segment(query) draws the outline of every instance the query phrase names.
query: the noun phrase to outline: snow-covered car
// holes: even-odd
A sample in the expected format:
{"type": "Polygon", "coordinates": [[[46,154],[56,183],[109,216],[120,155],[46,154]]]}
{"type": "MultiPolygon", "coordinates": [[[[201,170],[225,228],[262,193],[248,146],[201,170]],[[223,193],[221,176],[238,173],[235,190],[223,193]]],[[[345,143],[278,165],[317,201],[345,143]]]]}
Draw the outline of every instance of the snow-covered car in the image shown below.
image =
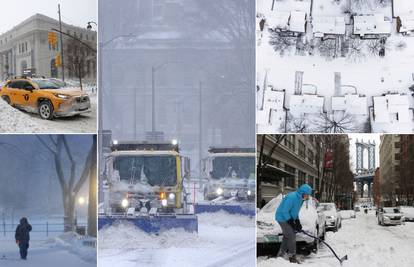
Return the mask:
{"type": "Polygon", "coordinates": [[[340,213],[341,220],[346,219],[356,218],[356,212],[353,210],[342,210],[338,213],[340,213]]]}
{"type": "MultiPolygon", "coordinates": [[[[268,249],[274,252],[278,251],[273,247],[280,246],[283,238],[281,226],[275,221],[275,213],[283,198],[281,194],[268,202],[257,214],[257,241],[258,251],[268,249]]],[[[299,217],[304,231],[314,236],[318,236],[319,238],[324,239],[326,234],[325,227],[325,215],[321,212],[317,212],[317,201],[311,197],[309,200],[304,201],[299,213],[299,217]]],[[[302,233],[298,233],[296,236],[297,245],[299,249],[303,249],[305,253],[315,252],[319,249],[319,242],[316,240],[302,233]]]]}
{"type": "Polygon", "coordinates": [[[407,221],[414,222],[414,207],[410,206],[400,206],[400,210],[403,214],[406,222],[407,221]]]}
{"type": "Polygon", "coordinates": [[[360,207],[359,206],[355,206],[354,209],[355,212],[359,212],[360,211],[360,207]]]}
{"type": "Polygon", "coordinates": [[[381,225],[399,225],[404,224],[404,216],[403,214],[398,207],[387,207],[383,208],[378,209],[378,224],[381,225]]]}
{"type": "Polygon", "coordinates": [[[337,209],[335,203],[319,203],[318,210],[324,213],[326,218],[326,224],[325,226],[327,230],[333,230],[334,232],[339,231],[337,230],[341,228],[341,222],[342,220],[340,214],[337,209]]]}

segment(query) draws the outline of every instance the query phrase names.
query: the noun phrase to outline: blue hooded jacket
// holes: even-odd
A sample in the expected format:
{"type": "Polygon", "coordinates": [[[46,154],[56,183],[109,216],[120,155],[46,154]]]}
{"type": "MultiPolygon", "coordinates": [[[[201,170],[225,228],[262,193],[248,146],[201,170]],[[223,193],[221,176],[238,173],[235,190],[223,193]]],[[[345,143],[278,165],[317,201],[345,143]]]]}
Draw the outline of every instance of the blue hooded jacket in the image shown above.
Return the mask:
{"type": "Polygon", "coordinates": [[[291,192],[284,197],[276,211],[275,216],[275,220],[278,222],[286,222],[291,219],[298,219],[299,212],[302,205],[303,201],[302,195],[304,194],[311,195],[313,189],[307,184],[302,184],[297,191],[291,192]]]}

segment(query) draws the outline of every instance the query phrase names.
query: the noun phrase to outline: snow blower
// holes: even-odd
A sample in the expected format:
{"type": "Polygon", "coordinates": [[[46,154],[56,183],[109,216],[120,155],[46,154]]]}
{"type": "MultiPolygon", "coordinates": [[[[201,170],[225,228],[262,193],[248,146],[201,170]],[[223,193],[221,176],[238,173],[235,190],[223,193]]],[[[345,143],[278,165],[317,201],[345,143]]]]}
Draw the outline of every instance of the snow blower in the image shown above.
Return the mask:
{"type": "Polygon", "coordinates": [[[325,241],[319,238],[309,234],[303,230],[297,233],[302,233],[310,237],[318,240],[325,244],[331,251],[338,260],[342,266],[342,263],[346,260],[348,260],[348,256],[346,255],[341,258],[339,258],[339,257],[332,248],[332,247],[328,245],[325,241]]]}

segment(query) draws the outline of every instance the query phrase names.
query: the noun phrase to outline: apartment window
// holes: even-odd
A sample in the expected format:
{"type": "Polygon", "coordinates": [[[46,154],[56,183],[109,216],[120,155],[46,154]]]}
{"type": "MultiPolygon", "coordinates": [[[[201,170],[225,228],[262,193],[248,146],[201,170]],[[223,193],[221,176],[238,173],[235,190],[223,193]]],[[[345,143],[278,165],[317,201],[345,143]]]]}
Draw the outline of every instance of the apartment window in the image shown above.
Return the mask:
{"type": "Polygon", "coordinates": [[[298,152],[299,156],[303,157],[301,158],[306,158],[306,149],[305,144],[301,141],[299,141],[298,144],[298,152]]]}
{"type": "Polygon", "coordinates": [[[295,168],[294,168],[290,166],[285,164],[285,171],[292,174],[294,176],[290,177],[285,177],[285,186],[288,186],[294,188],[295,186],[295,168]]]}
{"type": "Polygon", "coordinates": [[[284,140],[284,142],[285,146],[294,151],[295,151],[295,135],[287,135],[284,140]]]}
{"type": "Polygon", "coordinates": [[[396,153],[395,156],[395,160],[401,160],[401,154],[400,153],[396,153]]]}
{"type": "Polygon", "coordinates": [[[308,149],[308,159],[309,163],[314,164],[314,154],[312,150],[308,149]]]}
{"type": "Polygon", "coordinates": [[[298,171],[298,186],[299,186],[305,183],[306,181],[306,173],[302,172],[303,171],[298,171]]]}

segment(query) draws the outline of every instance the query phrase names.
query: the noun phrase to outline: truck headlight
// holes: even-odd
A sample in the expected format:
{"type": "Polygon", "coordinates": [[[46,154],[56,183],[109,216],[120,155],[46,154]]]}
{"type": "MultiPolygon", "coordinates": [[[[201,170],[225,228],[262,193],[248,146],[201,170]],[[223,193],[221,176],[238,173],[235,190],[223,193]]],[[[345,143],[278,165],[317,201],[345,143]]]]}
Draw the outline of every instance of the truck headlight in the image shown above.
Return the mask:
{"type": "Polygon", "coordinates": [[[129,201],[127,199],[123,199],[121,203],[122,207],[125,208],[129,206],[129,201]]]}
{"type": "Polygon", "coordinates": [[[161,205],[164,207],[168,206],[167,205],[167,199],[162,199],[161,201],[161,205]]]}
{"type": "Polygon", "coordinates": [[[170,193],[169,195],[169,199],[172,200],[176,199],[175,198],[175,194],[174,193],[170,193]]]}
{"type": "Polygon", "coordinates": [[[248,197],[249,196],[251,195],[251,191],[249,189],[247,192],[248,197]]]}
{"type": "Polygon", "coordinates": [[[219,189],[218,187],[216,191],[217,195],[219,195],[223,194],[223,190],[220,186],[219,189]]]}

